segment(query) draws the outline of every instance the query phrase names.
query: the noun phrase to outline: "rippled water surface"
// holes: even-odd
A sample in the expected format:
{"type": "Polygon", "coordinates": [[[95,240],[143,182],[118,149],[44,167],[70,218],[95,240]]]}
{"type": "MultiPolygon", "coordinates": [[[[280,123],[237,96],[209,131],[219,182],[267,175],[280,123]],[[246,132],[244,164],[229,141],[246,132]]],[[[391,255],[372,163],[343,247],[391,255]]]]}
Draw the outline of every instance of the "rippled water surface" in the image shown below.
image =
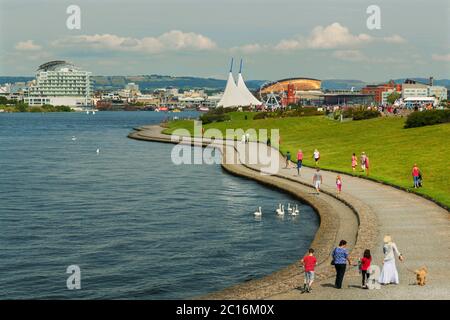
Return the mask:
{"type": "Polygon", "coordinates": [[[0,114],[0,299],[14,299],[18,298],[161,299],[187,298],[203,294],[268,274],[296,260],[309,246],[318,227],[318,219],[311,208],[282,193],[271,190],[252,181],[228,175],[217,165],[173,165],[170,158],[172,145],[131,140],[126,137],[133,127],[145,124],[158,123],[165,118],[166,114],[149,112],[99,112],[95,115],[80,113],[40,114],[0,114]],[[274,211],[279,202],[301,204],[301,216],[294,218],[287,216],[283,219],[276,217],[274,211]],[[66,267],[74,264],[81,268],[81,290],[68,290],[66,286],[66,267]],[[253,213],[260,205],[264,214],[260,221],[255,220],[253,213]]]}

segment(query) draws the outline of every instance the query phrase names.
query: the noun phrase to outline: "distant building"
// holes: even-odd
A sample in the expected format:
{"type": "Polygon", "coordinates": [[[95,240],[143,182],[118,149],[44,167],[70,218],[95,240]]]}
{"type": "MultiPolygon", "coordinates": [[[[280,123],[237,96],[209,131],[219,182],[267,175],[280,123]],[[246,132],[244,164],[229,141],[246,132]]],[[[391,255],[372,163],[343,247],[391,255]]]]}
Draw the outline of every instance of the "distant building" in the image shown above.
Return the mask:
{"type": "Polygon", "coordinates": [[[28,92],[24,98],[24,102],[32,106],[37,106],[45,104],[56,105],[63,105],[75,108],[91,105],[92,91],[91,73],[80,69],[72,64],[65,61],[53,61],[40,65],[36,74],[36,79],[29,88],[28,92]]]}
{"type": "Polygon", "coordinates": [[[447,99],[448,91],[446,87],[442,86],[429,86],[428,89],[428,96],[431,97],[436,97],[440,101],[445,100],[447,99]]]}
{"type": "Polygon", "coordinates": [[[390,82],[383,84],[372,85],[368,85],[365,87],[361,89],[361,93],[366,94],[372,94],[374,97],[374,102],[377,104],[386,104],[387,102],[387,96],[392,93],[395,92],[402,92],[402,84],[396,84],[392,79],[390,82]],[[390,92],[387,95],[386,92],[390,92]]]}
{"type": "Polygon", "coordinates": [[[405,99],[411,97],[427,97],[428,95],[428,85],[420,83],[404,83],[402,87],[402,98],[405,99]]]}
{"type": "Polygon", "coordinates": [[[126,90],[134,91],[138,92],[139,90],[139,85],[134,83],[128,83],[125,87],[126,90]]]}
{"type": "Polygon", "coordinates": [[[323,95],[323,103],[326,105],[370,105],[375,103],[375,98],[373,93],[365,93],[354,91],[340,91],[338,92],[328,92],[323,95]]]}

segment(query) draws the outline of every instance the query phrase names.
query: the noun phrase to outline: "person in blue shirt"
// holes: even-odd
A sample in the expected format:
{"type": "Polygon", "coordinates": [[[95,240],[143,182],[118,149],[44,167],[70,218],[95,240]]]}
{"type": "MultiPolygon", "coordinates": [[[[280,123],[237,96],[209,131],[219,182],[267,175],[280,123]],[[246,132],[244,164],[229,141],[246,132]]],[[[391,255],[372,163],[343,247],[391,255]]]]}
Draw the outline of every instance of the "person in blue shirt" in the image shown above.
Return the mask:
{"type": "Polygon", "coordinates": [[[347,242],[345,240],[341,240],[338,247],[335,248],[332,253],[333,264],[334,264],[336,271],[336,275],[335,286],[337,289],[341,289],[346,269],[346,267],[347,261],[351,266],[351,262],[350,260],[348,251],[346,247],[347,246],[347,242]]]}

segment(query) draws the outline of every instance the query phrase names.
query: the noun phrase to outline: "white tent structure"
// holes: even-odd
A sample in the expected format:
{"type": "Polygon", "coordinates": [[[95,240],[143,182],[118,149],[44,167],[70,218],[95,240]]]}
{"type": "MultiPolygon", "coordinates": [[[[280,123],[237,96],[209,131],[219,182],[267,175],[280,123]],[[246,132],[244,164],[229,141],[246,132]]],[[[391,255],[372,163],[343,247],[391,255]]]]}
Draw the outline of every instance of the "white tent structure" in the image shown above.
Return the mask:
{"type": "Polygon", "coordinates": [[[246,100],[247,101],[247,105],[252,105],[256,106],[257,105],[261,105],[261,101],[260,101],[254,97],[254,95],[250,92],[245,83],[242,76],[242,59],[241,59],[239,72],[238,77],[237,87],[241,94],[246,100]]]}
{"type": "Polygon", "coordinates": [[[225,107],[223,108],[242,106],[257,105],[261,104],[250,92],[246,86],[240,72],[239,74],[239,78],[242,83],[240,89],[236,84],[232,72],[233,62],[232,58],[231,65],[229,74],[224,93],[221,99],[217,105],[219,107],[225,107]],[[249,92],[247,93],[243,92],[249,92]]]}

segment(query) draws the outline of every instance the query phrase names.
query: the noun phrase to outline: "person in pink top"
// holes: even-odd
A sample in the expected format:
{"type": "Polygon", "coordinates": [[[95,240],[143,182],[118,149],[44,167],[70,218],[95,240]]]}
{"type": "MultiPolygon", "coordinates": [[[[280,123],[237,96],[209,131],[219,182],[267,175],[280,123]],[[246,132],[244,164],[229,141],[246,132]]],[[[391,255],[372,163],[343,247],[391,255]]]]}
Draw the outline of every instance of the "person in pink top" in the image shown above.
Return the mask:
{"type": "Polygon", "coordinates": [[[365,163],[366,175],[369,176],[369,158],[366,154],[365,159],[365,163]]]}
{"type": "Polygon", "coordinates": [[[412,173],[414,184],[414,188],[418,188],[419,187],[420,179],[420,170],[417,165],[418,164],[414,164],[412,171],[412,173]]]}
{"type": "Polygon", "coordinates": [[[303,155],[303,153],[301,149],[299,149],[297,155],[297,171],[299,176],[300,176],[300,172],[302,167],[303,155]]]}
{"type": "Polygon", "coordinates": [[[354,173],[357,165],[357,158],[354,152],[351,159],[352,169],[354,173]]]}
{"type": "Polygon", "coordinates": [[[340,175],[337,175],[336,182],[337,191],[337,195],[338,197],[341,193],[342,189],[342,179],[340,175]]]}

